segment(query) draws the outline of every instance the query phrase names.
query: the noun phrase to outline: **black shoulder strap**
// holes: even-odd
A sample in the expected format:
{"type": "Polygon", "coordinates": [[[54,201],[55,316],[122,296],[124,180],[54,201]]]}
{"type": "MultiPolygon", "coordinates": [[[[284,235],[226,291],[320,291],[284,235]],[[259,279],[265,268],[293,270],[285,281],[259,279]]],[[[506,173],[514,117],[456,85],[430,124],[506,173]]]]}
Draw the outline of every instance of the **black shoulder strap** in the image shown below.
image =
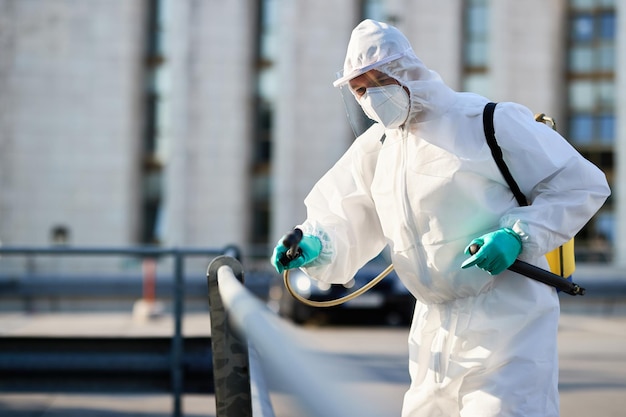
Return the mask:
{"type": "Polygon", "coordinates": [[[497,142],[495,136],[495,132],[493,120],[494,111],[497,103],[490,102],[484,107],[483,118],[483,124],[485,136],[493,157],[498,167],[514,195],[517,201],[520,206],[527,206],[528,204],[526,198],[520,189],[518,185],[512,176],[503,158],[502,151],[497,142]]]}

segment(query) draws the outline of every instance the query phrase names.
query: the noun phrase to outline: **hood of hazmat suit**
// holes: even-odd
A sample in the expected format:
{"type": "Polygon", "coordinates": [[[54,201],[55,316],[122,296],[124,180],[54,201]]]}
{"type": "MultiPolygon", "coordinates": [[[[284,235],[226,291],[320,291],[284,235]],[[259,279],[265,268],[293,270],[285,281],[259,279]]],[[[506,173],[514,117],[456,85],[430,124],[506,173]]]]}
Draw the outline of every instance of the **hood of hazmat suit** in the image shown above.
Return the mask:
{"type": "MultiPolygon", "coordinates": [[[[434,118],[443,113],[455,100],[454,92],[444,84],[439,75],[426,67],[413,51],[407,39],[399,30],[392,26],[370,20],[366,20],[354,29],[349,45],[341,76],[332,84],[345,90],[351,91],[348,85],[349,81],[371,70],[380,71],[395,79],[403,86],[408,88],[410,92],[410,99],[409,120],[416,121],[426,121],[434,118]]],[[[348,100],[346,93],[343,100],[348,100]]]]}
{"type": "Polygon", "coordinates": [[[610,193],[604,174],[569,145],[556,131],[534,120],[532,111],[516,103],[499,103],[494,114],[495,133],[509,169],[531,204],[520,208],[494,161],[483,132],[482,113],[488,99],[474,94],[455,92],[417,58],[405,36],[397,28],[367,19],[352,31],[342,76],[334,84],[341,87],[355,77],[375,69],[395,79],[410,92],[410,110],[405,124],[389,130],[376,123],[360,136],[334,166],[318,182],[306,198],[307,220],[300,226],[304,232],[319,237],[323,243],[322,256],[302,270],[323,282],[342,283],[349,281],[356,271],[388,245],[396,273],[418,301],[409,339],[412,384],[405,398],[403,416],[458,415],[504,416],[558,416],[556,331],[559,311],[555,289],[507,270],[495,277],[478,268],[461,269],[465,247],[473,238],[506,226],[518,232],[524,245],[519,259],[548,269],[544,254],[572,238],[601,206],[610,193]]]}

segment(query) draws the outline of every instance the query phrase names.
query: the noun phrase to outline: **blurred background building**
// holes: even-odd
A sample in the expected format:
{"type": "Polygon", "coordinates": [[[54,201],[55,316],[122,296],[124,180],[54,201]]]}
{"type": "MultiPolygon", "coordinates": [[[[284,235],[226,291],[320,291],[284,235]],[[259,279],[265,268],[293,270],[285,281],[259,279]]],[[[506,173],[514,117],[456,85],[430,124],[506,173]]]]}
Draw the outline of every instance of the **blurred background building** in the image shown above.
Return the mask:
{"type": "Polygon", "coordinates": [[[584,155],[606,172],[614,194],[576,239],[579,260],[626,263],[626,202],[624,198],[626,142],[626,3],[614,0],[500,0],[357,0],[343,1],[231,0],[0,0],[0,240],[6,245],[43,245],[54,244],[124,246],[143,244],[201,247],[241,246],[245,256],[266,260],[277,238],[305,218],[303,200],[311,187],[354,140],[340,94],[331,84],[342,64],[351,29],[365,17],[391,22],[408,36],[418,56],[454,89],[474,91],[497,101],[515,101],[556,118],[559,130],[584,155]]]}

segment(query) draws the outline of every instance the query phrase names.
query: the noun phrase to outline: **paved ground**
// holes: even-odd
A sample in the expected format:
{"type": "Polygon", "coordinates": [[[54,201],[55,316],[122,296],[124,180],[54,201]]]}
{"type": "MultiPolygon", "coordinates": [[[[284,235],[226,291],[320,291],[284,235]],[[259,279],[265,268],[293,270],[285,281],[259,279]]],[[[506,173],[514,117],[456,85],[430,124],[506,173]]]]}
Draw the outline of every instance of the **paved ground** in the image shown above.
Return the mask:
{"type": "Polygon", "coordinates": [[[620,417],[626,415],[626,316],[603,317],[599,316],[566,316],[562,316],[559,338],[560,350],[560,377],[561,417],[581,417],[585,416],[604,417],[620,417]]]}
{"type": "MultiPolygon", "coordinates": [[[[565,313],[562,317],[559,337],[560,353],[562,417],[616,417],[625,415],[626,405],[626,315],[603,316],[565,313]]],[[[408,381],[406,366],[406,328],[394,328],[350,326],[297,327],[296,332],[313,341],[317,349],[358,366],[364,367],[369,380],[354,381],[363,392],[362,401],[384,402],[389,416],[398,416],[403,393],[408,381]]],[[[172,397],[165,395],[114,395],[0,394],[0,417],[120,417],[124,416],[153,417],[170,416],[173,408],[172,397]]],[[[132,320],[131,314],[63,314],[41,315],[3,314],[0,317],[0,336],[53,334],[58,335],[86,334],[93,335],[170,335],[174,324],[168,317],[142,322],[132,320]]],[[[184,415],[190,417],[215,416],[214,396],[186,395],[183,400],[184,415]]],[[[184,335],[209,335],[209,320],[207,314],[192,314],[185,319],[183,330],[184,335]]],[[[276,417],[291,417],[298,414],[291,399],[278,392],[272,392],[276,417]]]]}

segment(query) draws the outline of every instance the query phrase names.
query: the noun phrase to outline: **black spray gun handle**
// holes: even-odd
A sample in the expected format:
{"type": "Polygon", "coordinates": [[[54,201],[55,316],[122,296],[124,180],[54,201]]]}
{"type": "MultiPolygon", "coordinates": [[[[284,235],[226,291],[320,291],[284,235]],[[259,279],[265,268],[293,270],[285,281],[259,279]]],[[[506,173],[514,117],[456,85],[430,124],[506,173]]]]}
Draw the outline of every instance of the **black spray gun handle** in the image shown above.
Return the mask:
{"type": "MultiPolygon", "coordinates": [[[[508,269],[512,271],[520,274],[558,289],[570,295],[585,295],[585,289],[574,283],[569,281],[562,277],[553,273],[517,259],[508,269]]],[[[475,254],[480,248],[478,244],[473,244],[468,248],[471,255],[475,254]]]]}
{"type": "Polygon", "coordinates": [[[289,263],[291,261],[302,255],[302,250],[299,246],[300,241],[302,240],[303,234],[302,230],[298,228],[294,228],[290,233],[286,235],[282,242],[285,247],[289,248],[281,257],[279,261],[282,265],[286,267],[289,263]]]}

